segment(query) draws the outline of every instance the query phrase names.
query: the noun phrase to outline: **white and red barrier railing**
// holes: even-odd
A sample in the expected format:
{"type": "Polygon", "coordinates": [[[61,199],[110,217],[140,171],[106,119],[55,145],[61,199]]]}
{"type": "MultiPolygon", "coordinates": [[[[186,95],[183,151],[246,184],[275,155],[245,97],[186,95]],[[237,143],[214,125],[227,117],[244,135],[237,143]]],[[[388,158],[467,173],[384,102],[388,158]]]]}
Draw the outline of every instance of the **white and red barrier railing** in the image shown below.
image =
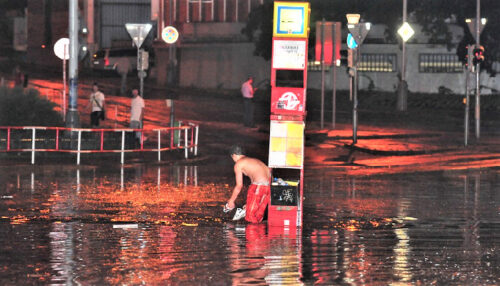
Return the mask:
{"type": "Polygon", "coordinates": [[[120,128],[108,129],[97,129],[75,128],[30,126],[8,126],[0,127],[0,152],[31,152],[31,164],[35,163],[35,152],[52,152],[73,153],[77,154],[77,162],[79,166],[81,154],[90,153],[121,153],[121,161],[123,165],[125,153],[136,152],[158,152],[158,161],[161,161],[161,152],[166,151],[184,149],[185,158],[189,158],[189,151],[196,157],[198,150],[199,125],[189,123],[184,125],[180,121],[180,126],[143,129],[120,128]],[[140,132],[140,140],[136,141],[136,132],[140,132]]]}

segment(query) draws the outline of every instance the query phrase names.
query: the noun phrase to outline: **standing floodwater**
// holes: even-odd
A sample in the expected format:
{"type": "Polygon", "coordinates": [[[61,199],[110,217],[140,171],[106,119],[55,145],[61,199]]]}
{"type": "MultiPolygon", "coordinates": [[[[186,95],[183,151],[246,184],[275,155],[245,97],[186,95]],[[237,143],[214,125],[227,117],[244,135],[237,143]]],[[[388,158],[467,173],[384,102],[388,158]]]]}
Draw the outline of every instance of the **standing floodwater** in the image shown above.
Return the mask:
{"type": "Polygon", "coordinates": [[[267,227],[266,223],[250,225],[229,221],[233,214],[225,215],[221,210],[233,185],[233,175],[229,166],[158,166],[130,165],[123,168],[98,167],[48,166],[41,168],[2,167],[0,171],[0,285],[30,285],[37,284],[60,285],[238,285],[246,284],[270,285],[346,285],[414,283],[445,285],[494,285],[500,283],[500,171],[495,169],[476,171],[451,171],[427,173],[362,176],[327,174],[322,171],[305,170],[304,226],[302,231],[267,227]]]}

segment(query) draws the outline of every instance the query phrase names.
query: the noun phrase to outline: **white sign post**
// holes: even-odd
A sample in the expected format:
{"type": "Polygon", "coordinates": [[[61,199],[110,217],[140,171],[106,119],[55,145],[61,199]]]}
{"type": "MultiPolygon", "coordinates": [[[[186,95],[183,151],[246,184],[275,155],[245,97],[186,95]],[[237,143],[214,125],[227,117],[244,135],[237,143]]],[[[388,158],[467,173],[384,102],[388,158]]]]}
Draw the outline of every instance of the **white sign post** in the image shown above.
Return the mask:
{"type": "Polygon", "coordinates": [[[137,53],[138,63],[142,63],[138,67],[138,76],[140,80],[140,95],[144,98],[143,90],[144,84],[144,79],[147,73],[144,71],[141,57],[143,53],[140,49],[144,41],[152,28],[152,24],[146,24],[126,23],[125,27],[137,48],[137,53]]]}
{"type": "Polygon", "coordinates": [[[62,98],[63,104],[62,102],[63,108],[62,108],[64,119],[66,115],[66,62],[69,58],[69,44],[70,42],[68,38],[61,38],[55,43],[54,48],[54,52],[56,56],[62,60],[63,60],[63,87],[62,98]]]}

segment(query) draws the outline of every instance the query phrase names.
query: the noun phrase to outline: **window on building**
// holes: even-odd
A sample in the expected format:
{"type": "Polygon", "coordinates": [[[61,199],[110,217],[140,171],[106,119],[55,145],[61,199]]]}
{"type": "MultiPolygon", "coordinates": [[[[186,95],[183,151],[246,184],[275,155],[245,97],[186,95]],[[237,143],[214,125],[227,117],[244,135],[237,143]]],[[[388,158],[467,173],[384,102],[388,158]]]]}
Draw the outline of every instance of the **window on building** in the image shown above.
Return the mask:
{"type": "MultiPolygon", "coordinates": [[[[308,61],[308,71],[321,71],[321,63],[320,61],[316,61],[312,60],[313,61],[308,61]]],[[[324,67],[325,71],[329,71],[331,67],[332,66],[326,65],[324,67]]]]}
{"type": "Polygon", "coordinates": [[[396,54],[387,54],[363,53],[361,55],[361,59],[358,65],[358,70],[365,72],[397,72],[397,58],[396,54]]]}
{"type": "MultiPolygon", "coordinates": [[[[361,60],[358,65],[359,71],[368,72],[397,72],[397,58],[396,54],[361,54],[361,60]]],[[[308,61],[308,71],[321,71],[321,65],[319,61],[308,61]]],[[[325,71],[329,71],[332,66],[325,65],[325,71]]]]}
{"type": "Polygon", "coordinates": [[[463,66],[461,61],[459,61],[457,54],[419,54],[419,73],[459,73],[463,72],[463,66]]]}

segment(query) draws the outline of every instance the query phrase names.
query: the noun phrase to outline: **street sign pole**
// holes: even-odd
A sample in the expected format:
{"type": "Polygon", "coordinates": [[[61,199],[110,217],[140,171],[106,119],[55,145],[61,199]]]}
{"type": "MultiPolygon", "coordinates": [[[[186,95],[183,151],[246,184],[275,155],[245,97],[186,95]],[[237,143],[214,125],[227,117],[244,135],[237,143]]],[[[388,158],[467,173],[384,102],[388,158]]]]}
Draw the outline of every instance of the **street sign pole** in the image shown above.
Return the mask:
{"type": "Polygon", "coordinates": [[[324,103],[325,97],[324,99],[325,87],[325,65],[324,60],[325,32],[325,20],[323,17],[321,24],[321,100],[320,121],[320,128],[323,129],[324,127],[324,103]]]}
{"type": "MultiPolygon", "coordinates": [[[[480,64],[478,63],[476,67],[476,103],[475,108],[476,130],[476,139],[479,140],[480,136],[480,64]]],[[[480,47],[481,20],[480,15],[480,0],[477,0],[476,11],[475,35],[476,41],[476,48],[480,47]]]]}
{"type": "Polygon", "coordinates": [[[125,25],[127,32],[128,32],[137,48],[137,64],[138,76],[140,80],[140,94],[144,99],[144,78],[146,77],[146,73],[143,67],[148,64],[143,62],[142,56],[145,51],[141,49],[142,44],[148,35],[152,27],[152,24],[141,24],[127,23],[125,25]]]}
{"type": "Polygon", "coordinates": [[[332,55],[332,87],[332,129],[335,129],[336,121],[336,65],[337,60],[336,55],[336,46],[341,44],[337,42],[337,28],[340,24],[336,22],[332,30],[332,37],[333,41],[332,50],[333,48],[332,55]]]}
{"type": "Polygon", "coordinates": [[[64,49],[63,66],[63,105],[63,116],[65,119],[66,115],[66,57],[67,45],[64,45],[64,49]]]}
{"type": "MultiPolygon", "coordinates": [[[[486,23],[486,18],[480,19],[480,0],[477,0],[476,11],[476,19],[466,19],[466,22],[470,31],[472,35],[475,39],[475,43],[474,47],[477,49],[480,48],[480,35],[486,23]]],[[[475,127],[476,139],[479,140],[480,136],[480,61],[474,66],[474,70],[476,77],[476,87],[475,116],[475,127]]]]}
{"type": "MultiPolygon", "coordinates": [[[[464,145],[466,146],[468,145],[469,129],[469,111],[470,107],[469,96],[469,73],[470,75],[469,67],[466,68],[465,90],[465,108],[464,129],[464,145]]],[[[472,49],[472,48],[471,44],[470,46],[469,44],[468,49],[472,49]]]]}
{"type": "MultiPolygon", "coordinates": [[[[353,144],[357,144],[357,129],[358,117],[357,113],[358,107],[358,77],[359,61],[361,57],[360,50],[361,45],[365,38],[371,27],[371,23],[348,23],[348,29],[352,35],[352,39],[355,41],[355,45],[351,45],[351,47],[353,58],[353,62],[350,74],[352,85],[352,93],[353,109],[352,113],[353,119],[352,118],[353,130],[353,144]]],[[[348,22],[350,17],[349,16],[353,14],[348,14],[348,22]]],[[[359,20],[359,14],[357,19],[359,20]]]]}
{"type": "Polygon", "coordinates": [[[144,99],[144,92],[143,94],[144,88],[144,78],[143,74],[144,72],[142,68],[141,52],[141,48],[140,50],[138,46],[137,52],[137,56],[140,63],[140,65],[138,65],[138,76],[140,80],[140,94],[144,99]]]}
{"type": "Polygon", "coordinates": [[[357,128],[358,116],[357,112],[358,106],[358,61],[359,45],[358,48],[354,49],[353,54],[354,60],[353,58],[354,65],[353,72],[354,70],[353,85],[353,144],[357,144],[357,128]]]}
{"type": "Polygon", "coordinates": [[[78,53],[79,49],[78,40],[78,5],[77,0],[69,0],[69,42],[70,40],[69,49],[70,47],[69,56],[69,106],[67,114],[65,119],[66,123],[66,127],[74,128],[75,127],[79,127],[80,123],[79,120],[79,116],[77,107],[78,93],[78,53]]]}

